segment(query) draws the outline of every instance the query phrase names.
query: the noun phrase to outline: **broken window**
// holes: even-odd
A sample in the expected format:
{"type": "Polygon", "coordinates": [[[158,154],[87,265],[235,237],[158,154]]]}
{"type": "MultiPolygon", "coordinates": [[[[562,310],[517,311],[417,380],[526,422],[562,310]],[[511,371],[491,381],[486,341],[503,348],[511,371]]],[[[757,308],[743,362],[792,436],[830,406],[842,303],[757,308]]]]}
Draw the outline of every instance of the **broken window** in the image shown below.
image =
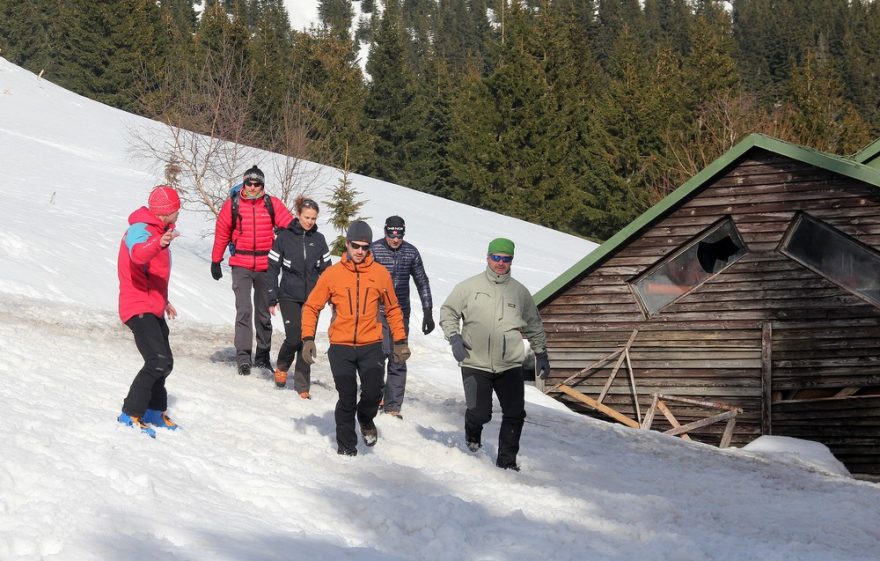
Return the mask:
{"type": "Polygon", "coordinates": [[[748,250],[731,219],[726,218],[705,231],[691,239],[678,250],[641,275],[630,281],[630,286],[640,302],[647,316],[651,316],[688,293],[741,258],[748,250]]]}
{"type": "Polygon", "coordinates": [[[880,308],[880,253],[837,229],[805,213],[800,213],[796,217],[781,244],[780,251],[837,285],[880,308]]]}

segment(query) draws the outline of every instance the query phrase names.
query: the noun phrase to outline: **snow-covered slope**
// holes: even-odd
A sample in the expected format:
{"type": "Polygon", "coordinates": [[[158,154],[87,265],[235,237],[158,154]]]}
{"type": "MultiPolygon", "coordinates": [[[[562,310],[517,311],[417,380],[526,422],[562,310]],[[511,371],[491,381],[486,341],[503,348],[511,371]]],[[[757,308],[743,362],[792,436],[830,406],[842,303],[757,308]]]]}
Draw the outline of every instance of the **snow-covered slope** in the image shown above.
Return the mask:
{"type": "MultiPolygon", "coordinates": [[[[440,334],[414,334],[404,421],[378,417],[380,444],[350,459],[335,454],[333,412],[336,394],[324,354],[314,368],[314,399],[305,403],[292,391],[277,391],[267,374],[239,378],[231,365],[233,307],[228,275],[216,283],[208,272],[211,224],[198,214],[184,212],[173,248],[172,298],[182,317],[171,323],[175,368],[168,381],[171,411],[183,429],[152,440],[114,423],[120,404],[141,362],[130,335],[116,316],[116,251],[130,211],[142,204],[157,178],[128,155],[128,128],[149,123],[67,92],[0,59],[0,195],[5,211],[0,227],[0,550],[1,560],[376,560],[834,560],[880,559],[880,487],[734,450],[723,451],[650,432],[643,433],[577,416],[529,386],[519,474],[498,470],[493,464],[500,411],[486,429],[484,450],[474,456],[465,449],[462,432],[464,405],[459,372],[440,334]]],[[[536,291],[593,247],[573,237],[359,176],[354,185],[369,200],[365,213],[377,231],[386,215],[401,214],[408,222],[408,238],[422,250],[434,290],[436,310],[454,283],[481,270],[487,240],[502,234],[518,242],[514,274],[536,291]]],[[[322,168],[322,190],[335,184],[336,173],[322,168]]]]}

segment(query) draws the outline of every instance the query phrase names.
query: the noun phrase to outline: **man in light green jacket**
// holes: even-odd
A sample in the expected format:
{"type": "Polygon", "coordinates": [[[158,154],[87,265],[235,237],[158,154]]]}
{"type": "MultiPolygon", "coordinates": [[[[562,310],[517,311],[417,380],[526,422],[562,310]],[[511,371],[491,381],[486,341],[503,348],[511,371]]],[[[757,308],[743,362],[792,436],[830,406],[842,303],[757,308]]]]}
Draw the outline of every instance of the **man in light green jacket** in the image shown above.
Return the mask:
{"type": "Polygon", "coordinates": [[[512,278],[510,273],[515,247],[512,240],[498,238],[489,243],[486,271],[457,284],[440,309],[440,325],[461,368],[467,407],[465,418],[465,434],[468,447],[473,453],[480,449],[483,425],[492,419],[492,391],[497,395],[502,408],[502,417],[496,466],[520,471],[516,460],[521,432],[526,414],[524,408],[524,387],[522,363],[526,355],[523,338],[528,339],[536,357],[536,367],[541,378],[546,378],[550,369],[543,324],[531,294],[522,284],[512,278]]]}

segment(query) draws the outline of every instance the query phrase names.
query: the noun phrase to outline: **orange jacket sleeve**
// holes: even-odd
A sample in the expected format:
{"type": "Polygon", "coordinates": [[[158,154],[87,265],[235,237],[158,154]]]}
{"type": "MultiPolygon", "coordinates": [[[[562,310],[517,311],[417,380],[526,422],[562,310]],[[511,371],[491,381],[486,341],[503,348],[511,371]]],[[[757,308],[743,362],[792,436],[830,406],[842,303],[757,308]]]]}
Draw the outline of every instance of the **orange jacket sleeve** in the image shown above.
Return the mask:
{"type": "Polygon", "coordinates": [[[387,321],[392,334],[392,340],[395,342],[407,339],[403,321],[403,315],[398,302],[391,277],[387,270],[383,268],[384,275],[382,277],[383,301],[387,321]]]}
{"type": "Polygon", "coordinates": [[[320,312],[323,309],[330,297],[330,293],[329,280],[331,276],[329,268],[325,273],[320,275],[316,284],[302,308],[301,327],[301,331],[302,339],[314,338],[317,328],[317,323],[320,312]]]}

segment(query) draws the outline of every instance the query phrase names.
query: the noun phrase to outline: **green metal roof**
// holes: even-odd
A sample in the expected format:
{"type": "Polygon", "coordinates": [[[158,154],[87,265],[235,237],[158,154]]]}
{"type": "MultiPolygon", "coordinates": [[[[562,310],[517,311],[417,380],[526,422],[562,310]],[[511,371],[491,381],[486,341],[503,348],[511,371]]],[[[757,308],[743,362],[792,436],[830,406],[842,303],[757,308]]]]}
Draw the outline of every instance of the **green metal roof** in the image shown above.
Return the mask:
{"type": "Polygon", "coordinates": [[[880,138],[864,148],[853,156],[852,159],[859,163],[866,165],[875,169],[880,169],[880,138]]]}
{"type": "MultiPolygon", "coordinates": [[[[550,300],[558,293],[615,253],[621,247],[652,224],[679,206],[692,195],[716,177],[729,169],[754,148],[762,149],[879,187],[880,183],[880,170],[863,164],[861,160],[851,159],[822,152],[793,144],[761,134],[754,133],[747,136],[728,151],[622,229],[535,294],[535,301],[539,306],[550,300]]],[[[880,155],[880,139],[856,155],[866,155],[873,146],[873,155],[865,161],[880,155]]],[[[880,157],[876,161],[880,165],[880,157]]]]}

